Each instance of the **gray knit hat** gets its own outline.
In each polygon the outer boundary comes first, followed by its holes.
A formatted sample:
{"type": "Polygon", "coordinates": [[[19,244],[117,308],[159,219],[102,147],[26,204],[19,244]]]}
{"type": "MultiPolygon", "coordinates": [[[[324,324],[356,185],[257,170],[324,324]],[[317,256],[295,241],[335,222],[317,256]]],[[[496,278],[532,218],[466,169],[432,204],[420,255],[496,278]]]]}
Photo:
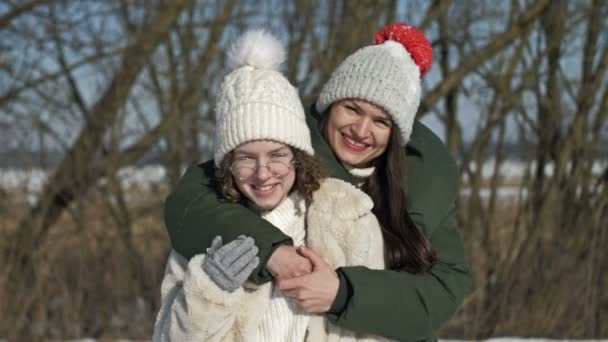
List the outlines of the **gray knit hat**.
{"type": "Polygon", "coordinates": [[[319,113],[323,113],[330,106],[337,101],[350,98],[364,100],[374,104],[386,110],[400,129],[404,144],[409,141],[415,117],[419,106],[421,95],[421,78],[432,65],[432,47],[423,34],[411,26],[404,24],[393,24],[378,32],[375,37],[377,44],[359,49],[348,57],[332,74],[329,80],[323,87],[316,103],[316,107],[319,113]]]}
{"type": "Polygon", "coordinates": [[[274,36],[262,30],[251,30],[244,33],[233,46],[229,54],[229,61],[235,69],[224,78],[215,108],[216,123],[215,152],[214,158],[216,166],[219,166],[227,153],[244,143],[254,140],[266,139],[281,142],[313,155],[310,133],[305,120],[305,113],[297,91],[279,70],[286,57],[285,47],[274,36]]]}

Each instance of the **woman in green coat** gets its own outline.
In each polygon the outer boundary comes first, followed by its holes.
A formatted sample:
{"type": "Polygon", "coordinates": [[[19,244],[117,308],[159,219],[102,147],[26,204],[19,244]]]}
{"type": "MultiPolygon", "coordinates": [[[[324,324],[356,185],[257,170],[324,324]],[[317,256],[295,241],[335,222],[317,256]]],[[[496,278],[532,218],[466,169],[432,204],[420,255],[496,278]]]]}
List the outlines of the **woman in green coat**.
{"type": "Polygon", "coordinates": [[[455,165],[441,142],[430,130],[414,120],[420,99],[420,78],[430,67],[433,51],[424,36],[410,26],[397,24],[385,28],[376,35],[377,44],[360,49],[348,57],[334,72],[322,90],[316,105],[317,115],[312,114],[307,117],[317,158],[330,172],[331,176],[349,181],[361,187],[374,201],[374,213],[382,226],[387,270],[373,270],[359,266],[342,267],[335,270],[316,269],[291,246],[292,240],[246,207],[224,201],[216,190],[213,161],[189,168],[167,200],[165,207],[165,219],[173,248],[187,259],[204,251],[219,234],[227,242],[243,234],[253,237],[259,249],[260,266],[251,276],[252,282],[263,283],[275,279],[285,293],[299,300],[308,312],[324,312],[332,323],[356,332],[375,334],[406,341],[434,339],[439,328],[450,319],[462,301],[470,285],[470,276],[461,238],[456,224],[454,204],[458,194],[458,180],[455,165]],[[327,282],[338,280],[338,292],[324,293],[327,282]]]}

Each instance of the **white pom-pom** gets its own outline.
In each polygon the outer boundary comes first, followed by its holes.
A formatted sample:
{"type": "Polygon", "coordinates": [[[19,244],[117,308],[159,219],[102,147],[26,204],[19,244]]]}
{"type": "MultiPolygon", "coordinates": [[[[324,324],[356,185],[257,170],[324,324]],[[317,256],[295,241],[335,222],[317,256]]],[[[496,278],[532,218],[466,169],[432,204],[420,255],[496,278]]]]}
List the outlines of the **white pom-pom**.
{"type": "Polygon", "coordinates": [[[243,66],[251,66],[260,69],[266,69],[280,71],[282,64],[286,58],[286,52],[282,43],[274,36],[268,32],[260,29],[256,29],[247,31],[234,43],[228,54],[230,71],[243,66]]]}

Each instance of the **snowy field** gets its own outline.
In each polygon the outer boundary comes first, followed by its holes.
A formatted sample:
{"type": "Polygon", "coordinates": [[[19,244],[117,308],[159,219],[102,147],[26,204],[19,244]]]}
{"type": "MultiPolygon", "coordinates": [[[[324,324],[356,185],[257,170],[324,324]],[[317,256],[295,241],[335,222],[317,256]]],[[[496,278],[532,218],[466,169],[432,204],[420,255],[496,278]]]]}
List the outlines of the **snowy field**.
{"type": "MultiPolygon", "coordinates": [[[[36,199],[36,194],[40,192],[48,178],[47,172],[39,170],[0,169],[0,189],[22,193],[26,201],[34,203],[36,199]]],[[[119,171],[118,176],[124,188],[150,189],[153,185],[162,184],[166,176],[165,168],[158,166],[149,166],[141,168],[125,168],[119,171]]],[[[585,342],[597,341],[608,342],[608,339],[598,340],[545,339],[541,338],[500,337],[483,340],[489,342],[554,342],[570,341],[585,342]]],[[[512,162],[507,162],[500,168],[500,174],[504,180],[516,180],[521,178],[526,167],[524,163],[512,162]]],[[[499,188],[498,196],[503,197],[515,197],[519,196],[520,189],[513,187],[499,188]]],[[[484,166],[482,170],[483,177],[490,177],[493,172],[494,165],[491,163],[484,166]]],[[[608,162],[598,162],[593,169],[594,175],[599,175],[606,166],[608,162]]],[[[65,340],[72,342],[99,342],[91,337],[73,340],[65,340]]],[[[124,339],[115,341],[130,342],[142,342],[147,340],[128,340],[124,339]]],[[[470,190],[463,186],[462,194],[467,195],[470,190]]],[[[465,342],[462,340],[446,340],[439,341],[448,342],[465,342]]],[[[482,196],[486,196],[490,193],[482,191],[482,196]]],[[[549,174],[553,171],[549,168],[545,171],[549,174]]],[[[0,338],[0,342],[9,342],[5,340],[0,338]]]]}
{"type": "MultiPolygon", "coordinates": [[[[28,202],[35,202],[36,195],[43,187],[48,178],[48,172],[40,169],[31,169],[27,170],[19,169],[0,169],[0,189],[11,190],[20,190],[28,202]]],[[[122,169],[117,173],[122,185],[125,189],[135,188],[145,190],[149,189],[154,185],[161,184],[164,180],[166,173],[165,169],[161,166],[148,166],[140,168],[129,167],[122,169]]],[[[511,180],[515,181],[523,177],[527,165],[522,162],[514,161],[508,161],[501,165],[499,173],[503,180],[507,181],[511,180]]],[[[514,198],[520,196],[520,190],[516,187],[504,187],[499,189],[498,196],[502,198],[514,198]]],[[[490,178],[494,172],[495,163],[491,162],[484,164],[481,171],[484,178],[490,178]]],[[[593,167],[593,174],[599,176],[608,164],[608,161],[597,161],[593,167]]],[[[482,197],[489,197],[489,189],[484,189],[480,192],[482,197]]],[[[467,195],[471,192],[465,186],[461,190],[463,195],[467,195]]],[[[553,168],[549,166],[544,171],[550,176],[553,172],[553,168]]],[[[470,167],[475,170],[475,164],[470,167]]],[[[521,195],[526,196],[525,191],[521,195]]],[[[104,182],[103,178],[100,182],[104,182]]]]}
{"type": "MultiPolygon", "coordinates": [[[[28,170],[7,168],[9,169],[0,169],[0,188],[9,189],[22,189],[28,192],[36,192],[41,190],[45,184],[49,175],[47,171],[39,169],[30,169],[28,170]]],[[[118,176],[124,188],[137,187],[145,189],[151,186],[162,182],[166,174],[165,169],[161,166],[148,166],[141,168],[136,168],[130,167],[119,170],[118,176]]]]}

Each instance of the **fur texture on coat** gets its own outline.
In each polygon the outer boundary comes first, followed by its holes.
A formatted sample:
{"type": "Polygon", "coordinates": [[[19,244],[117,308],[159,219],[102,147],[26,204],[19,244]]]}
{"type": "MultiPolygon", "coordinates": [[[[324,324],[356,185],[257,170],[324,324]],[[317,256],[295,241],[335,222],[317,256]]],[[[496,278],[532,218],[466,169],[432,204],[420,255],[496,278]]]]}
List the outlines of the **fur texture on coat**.
{"type": "MultiPolygon", "coordinates": [[[[262,314],[269,304],[273,283],[268,283],[258,286],[248,283],[231,293],[221,290],[202,269],[205,254],[196,255],[189,262],[173,250],[168,261],[161,288],[161,306],[155,325],[153,341],[249,341],[254,336],[262,314]]],[[[319,190],[315,192],[312,203],[307,212],[306,244],[333,267],[361,265],[374,269],[384,269],[383,240],[378,221],[371,212],[373,203],[367,195],[351,184],[337,179],[329,178],[323,181],[319,190]]],[[[308,327],[306,341],[314,342],[357,341],[387,341],[381,337],[356,334],[331,324],[321,315],[312,315],[308,327]]],[[[285,201],[274,210],[284,210],[289,205],[295,219],[304,221],[303,199],[297,194],[292,194],[289,201],[285,201]]],[[[276,225],[282,222],[273,222],[273,216],[269,215],[266,219],[276,225]]]]}

